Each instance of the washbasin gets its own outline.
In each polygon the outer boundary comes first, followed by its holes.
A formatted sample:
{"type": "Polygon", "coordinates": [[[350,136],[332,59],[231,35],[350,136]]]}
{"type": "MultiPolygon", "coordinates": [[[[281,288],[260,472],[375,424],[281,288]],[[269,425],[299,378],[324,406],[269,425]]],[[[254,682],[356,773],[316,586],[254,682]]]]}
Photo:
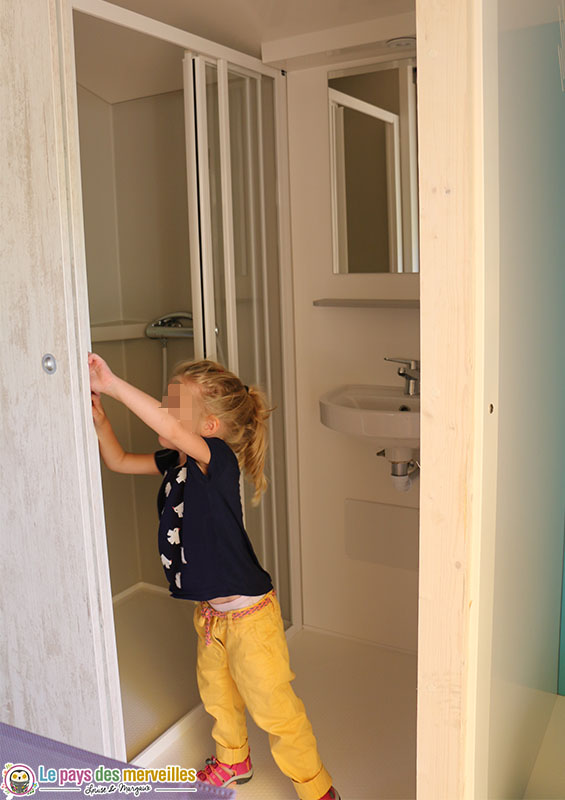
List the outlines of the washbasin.
{"type": "Polygon", "coordinates": [[[322,423],[331,429],[363,439],[379,448],[409,448],[418,449],[420,445],[420,397],[405,395],[403,388],[394,386],[346,384],[338,387],[324,394],[320,399],[320,415],[322,423]]]}

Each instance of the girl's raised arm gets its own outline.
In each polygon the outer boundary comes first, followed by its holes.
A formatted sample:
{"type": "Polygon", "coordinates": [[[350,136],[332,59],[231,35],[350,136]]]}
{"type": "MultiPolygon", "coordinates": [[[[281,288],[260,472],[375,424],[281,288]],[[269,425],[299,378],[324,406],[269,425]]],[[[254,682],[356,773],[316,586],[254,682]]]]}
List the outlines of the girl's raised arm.
{"type": "Polygon", "coordinates": [[[191,456],[201,463],[208,464],[210,460],[210,450],[204,438],[198,434],[187,431],[178,419],[171,415],[162,407],[161,402],[116,376],[101,357],[91,352],[88,357],[92,390],[97,393],[101,392],[107,394],[123,403],[144,422],[156,432],[171,443],[177,448],[191,456]]]}

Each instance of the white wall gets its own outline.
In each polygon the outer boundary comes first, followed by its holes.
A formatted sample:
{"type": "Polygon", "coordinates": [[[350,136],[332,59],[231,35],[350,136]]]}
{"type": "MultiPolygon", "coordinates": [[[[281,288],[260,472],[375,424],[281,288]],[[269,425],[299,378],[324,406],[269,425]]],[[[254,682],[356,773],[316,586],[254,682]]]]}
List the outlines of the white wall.
{"type": "Polygon", "coordinates": [[[390,467],[370,446],[322,426],[319,416],[319,396],[329,389],[346,382],[403,385],[394,365],[383,361],[384,356],[419,357],[419,315],[416,309],[369,309],[313,307],[314,299],[333,296],[378,297],[387,279],[404,289],[416,276],[332,275],[329,142],[327,100],[327,71],[322,67],[288,73],[290,180],[295,329],[297,372],[299,477],[304,624],[415,652],[417,645],[417,597],[418,573],[413,567],[418,544],[417,528],[410,533],[400,527],[389,534],[405,536],[405,566],[391,567],[375,561],[375,529],[369,524],[355,528],[345,525],[345,499],[351,499],[418,507],[418,484],[407,495],[395,492],[389,478],[390,467]]]}
{"type": "Polygon", "coordinates": [[[83,186],[88,186],[88,191],[83,193],[83,208],[85,220],[85,239],[89,263],[93,266],[89,281],[89,304],[91,320],[94,324],[122,319],[122,304],[119,265],[119,253],[113,126],[111,105],[81,86],[77,86],[77,97],[79,113],[81,160],[81,175],[83,186]]]}
{"type": "MultiPolygon", "coordinates": [[[[498,44],[499,177],[500,193],[500,260],[498,450],[488,773],[488,798],[523,797],[556,699],[561,602],[565,498],[565,427],[563,423],[565,315],[564,225],[565,191],[565,97],[561,90],[557,52],[559,29],[557,23],[538,25],[535,17],[527,26],[514,28],[519,9],[532,11],[530,2],[514,3],[508,16],[502,2],[498,44]]],[[[530,797],[550,797],[539,782],[530,797]]]]}

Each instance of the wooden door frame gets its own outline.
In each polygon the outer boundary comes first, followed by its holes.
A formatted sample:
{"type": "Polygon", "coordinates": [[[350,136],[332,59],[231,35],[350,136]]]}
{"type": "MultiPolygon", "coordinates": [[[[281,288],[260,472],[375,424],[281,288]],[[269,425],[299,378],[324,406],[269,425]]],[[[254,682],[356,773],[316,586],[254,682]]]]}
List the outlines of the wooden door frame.
{"type": "Polygon", "coordinates": [[[497,3],[479,0],[416,0],[417,13],[421,307],[421,345],[422,381],[418,686],[417,756],[417,800],[466,800],[485,796],[488,743],[488,723],[497,440],[498,377],[498,210],[496,25],[497,3]]]}

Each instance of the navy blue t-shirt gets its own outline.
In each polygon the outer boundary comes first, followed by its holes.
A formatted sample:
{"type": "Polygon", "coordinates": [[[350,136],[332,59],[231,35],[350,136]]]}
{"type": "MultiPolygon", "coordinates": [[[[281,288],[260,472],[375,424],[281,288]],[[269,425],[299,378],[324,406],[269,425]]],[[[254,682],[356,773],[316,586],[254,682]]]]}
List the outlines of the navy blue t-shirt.
{"type": "Polygon", "coordinates": [[[239,479],[240,471],[236,455],[222,439],[214,437],[206,439],[211,455],[206,476],[201,470],[195,459],[190,456],[182,467],[178,465],[179,451],[167,449],[158,451],[154,454],[157,467],[164,476],[158,495],[157,505],[160,518],[158,537],[158,548],[172,596],[197,601],[238,594],[254,596],[266,593],[273,588],[270,575],[260,565],[243,524],[239,479]]]}

